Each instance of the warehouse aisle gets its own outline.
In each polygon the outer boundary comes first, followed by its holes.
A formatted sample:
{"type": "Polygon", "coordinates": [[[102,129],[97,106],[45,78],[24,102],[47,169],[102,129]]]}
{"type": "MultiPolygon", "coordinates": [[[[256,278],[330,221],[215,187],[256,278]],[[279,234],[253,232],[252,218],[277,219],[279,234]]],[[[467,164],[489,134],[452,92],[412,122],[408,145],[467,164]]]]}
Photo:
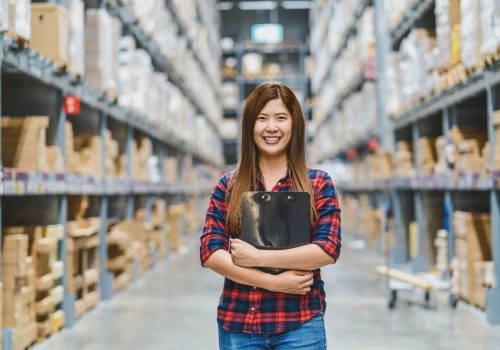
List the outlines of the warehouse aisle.
{"type": "MultiPolygon", "coordinates": [[[[177,254],[158,266],[139,281],[109,302],[102,304],[79,320],[73,330],[65,330],[41,346],[37,346],[35,350],[128,350],[145,349],[200,350],[217,348],[215,312],[222,282],[214,273],[200,267],[198,261],[197,240],[193,239],[192,244],[185,254],[177,254]]],[[[500,348],[500,327],[488,326],[483,314],[469,307],[459,306],[455,312],[444,305],[440,305],[438,311],[424,309],[401,300],[395,311],[389,312],[386,307],[383,280],[374,273],[372,266],[380,263],[379,258],[365,250],[356,249],[356,245],[346,243],[338,265],[325,269],[323,273],[326,285],[329,305],[326,321],[329,348],[346,350],[429,349],[491,350],[500,348]]],[[[405,295],[402,300],[421,300],[417,295],[405,295]]]]}

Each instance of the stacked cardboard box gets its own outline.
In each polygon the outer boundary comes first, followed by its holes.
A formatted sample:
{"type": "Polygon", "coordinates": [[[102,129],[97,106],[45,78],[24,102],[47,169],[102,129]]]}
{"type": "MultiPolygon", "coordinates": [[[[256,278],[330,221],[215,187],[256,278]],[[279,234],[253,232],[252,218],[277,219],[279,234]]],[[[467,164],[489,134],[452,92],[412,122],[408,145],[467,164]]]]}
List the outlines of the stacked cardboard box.
{"type": "Polygon", "coordinates": [[[67,227],[68,256],[67,260],[68,282],[68,291],[75,294],[75,315],[79,316],[99,302],[100,296],[98,286],[99,267],[98,262],[99,230],[100,226],[100,222],[99,218],[85,218],[89,204],[87,196],[71,196],[68,201],[68,217],[69,221],[67,227]]]}
{"type": "Polygon", "coordinates": [[[426,137],[421,137],[419,140],[419,171],[421,175],[431,175],[434,173],[434,169],[436,164],[436,160],[437,156],[435,146],[436,138],[426,137]]]}
{"type": "Polygon", "coordinates": [[[448,243],[448,232],[442,229],[438,231],[436,237],[434,241],[434,245],[436,250],[436,265],[435,267],[439,275],[444,277],[449,270],[449,258],[448,252],[449,248],[448,243]]]}
{"type": "Polygon", "coordinates": [[[77,160],[77,164],[75,172],[79,174],[84,174],[94,176],[99,176],[101,173],[101,163],[100,159],[101,149],[101,139],[99,135],[79,135],[74,137],[74,148],[77,160]]]}
{"type": "Polygon", "coordinates": [[[59,66],[67,66],[69,62],[68,53],[68,44],[69,40],[68,33],[68,14],[66,8],[58,4],[50,3],[33,3],[31,6],[32,14],[31,18],[32,36],[30,45],[35,50],[51,60],[59,66]]]}
{"type": "Polygon", "coordinates": [[[164,235],[166,220],[166,204],[164,200],[160,199],[156,199],[152,206],[152,227],[151,238],[153,246],[157,253],[159,259],[163,259],[165,256],[165,233],[164,235]]]}
{"type": "Polygon", "coordinates": [[[354,197],[355,196],[349,195],[341,197],[341,203],[342,211],[341,213],[343,230],[344,228],[350,237],[356,237],[361,233],[358,230],[358,221],[357,219],[359,215],[359,200],[354,197]]]}
{"type": "Polygon", "coordinates": [[[152,143],[150,139],[145,137],[142,137],[132,141],[132,177],[134,180],[145,181],[149,180],[149,160],[152,154],[152,143]]]}
{"type": "Polygon", "coordinates": [[[106,151],[105,166],[105,174],[112,177],[120,177],[121,170],[119,169],[120,165],[120,156],[119,145],[118,141],[114,140],[110,131],[106,129],[105,136],[106,151]]]}
{"type": "Polygon", "coordinates": [[[185,219],[186,209],[183,203],[175,204],[169,206],[167,210],[168,236],[170,247],[173,251],[178,251],[181,244],[180,240],[185,228],[185,219]]]}
{"type": "Polygon", "coordinates": [[[486,299],[487,289],[494,287],[494,261],[480,261],[475,263],[474,264],[474,271],[476,291],[475,300],[475,305],[483,309],[486,307],[486,299]]]}
{"type": "Polygon", "coordinates": [[[378,150],[375,154],[368,156],[368,162],[369,172],[373,180],[381,180],[391,178],[393,173],[392,159],[392,155],[390,152],[382,150],[378,150]]]}
{"type": "Polygon", "coordinates": [[[494,150],[493,169],[498,170],[500,170],[500,110],[498,110],[493,113],[493,120],[492,120],[495,130],[495,138],[496,142],[494,148],[494,150]]]}
{"type": "Polygon", "coordinates": [[[111,225],[108,230],[107,244],[108,246],[108,262],[107,266],[109,271],[113,273],[114,277],[113,284],[113,290],[118,290],[122,288],[130,282],[132,278],[132,252],[130,248],[131,241],[130,228],[131,224],[130,221],[120,221],[111,225]]]}
{"type": "Polygon", "coordinates": [[[141,273],[145,271],[152,265],[152,247],[150,235],[150,225],[147,225],[146,220],[146,213],[144,209],[138,209],[136,211],[134,220],[130,224],[130,232],[132,240],[131,247],[132,255],[134,260],[138,262],[141,273]]]}
{"type": "Polygon", "coordinates": [[[37,334],[37,326],[35,317],[35,270],[33,258],[28,255],[28,247],[29,245],[28,236],[24,234],[10,234],[5,236],[3,244],[3,252],[2,256],[3,272],[2,278],[3,282],[3,297],[2,319],[3,327],[13,328],[13,349],[18,350],[23,350],[29,346],[36,340],[37,334]]]}
{"type": "Polygon", "coordinates": [[[368,243],[370,248],[374,249],[377,241],[380,237],[380,230],[379,221],[380,217],[376,209],[373,208],[370,204],[368,196],[365,194],[361,194],[359,201],[360,219],[361,217],[360,226],[360,232],[367,235],[368,243]]]}
{"type": "Polygon", "coordinates": [[[487,140],[487,134],[486,129],[478,127],[459,126],[455,125],[450,130],[449,136],[455,148],[456,155],[455,164],[455,169],[457,173],[464,172],[477,172],[481,170],[481,157],[480,150],[484,145],[487,140]]]}
{"type": "Polygon", "coordinates": [[[175,182],[177,181],[178,177],[179,166],[177,158],[174,156],[167,156],[164,161],[165,181],[170,183],[175,182]]]}
{"type": "Polygon", "coordinates": [[[396,150],[394,160],[396,176],[403,177],[412,177],[414,174],[413,158],[412,151],[412,145],[410,141],[398,141],[396,145],[396,150]]]}
{"type": "Polygon", "coordinates": [[[8,9],[8,27],[7,36],[13,37],[19,39],[26,41],[30,41],[31,37],[31,0],[9,0],[8,9]]]}
{"type": "Polygon", "coordinates": [[[46,130],[49,124],[49,118],[45,116],[15,117],[8,117],[4,116],[1,121],[2,125],[2,160],[5,167],[21,168],[26,170],[43,171],[49,170],[47,162],[46,130]]]}
{"type": "Polygon", "coordinates": [[[456,260],[454,264],[454,286],[459,296],[470,303],[484,308],[484,301],[485,287],[482,283],[478,284],[478,277],[476,274],[476,264],[481,262],[490,261],[492,257],[492,252],[491,221],[489,213],[476,213],[455,211],[453,214],[453,229],[455,234],[456,256],[456,260]]]}

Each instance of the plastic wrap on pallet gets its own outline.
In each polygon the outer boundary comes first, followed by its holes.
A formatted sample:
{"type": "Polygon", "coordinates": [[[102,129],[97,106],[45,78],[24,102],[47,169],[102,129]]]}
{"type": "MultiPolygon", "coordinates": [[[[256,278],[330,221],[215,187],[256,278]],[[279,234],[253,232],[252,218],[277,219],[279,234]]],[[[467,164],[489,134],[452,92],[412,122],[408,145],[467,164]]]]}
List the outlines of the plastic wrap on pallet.
{"type": "Polygon", "coordinates": [[[86,12],[85,35],[85,52],[86,56],[85,65],[86,78],[92,86],[103,91],[116,88],[116,84],[113,78],[113,22],[112,18],[105,9],[88,9],[86,12]]]}
{"type": "Polygon", "coordinates": [[[480,50],[482,55],[486,55],[490,54],[495,53],[500,46],[500,38],[498,34],[500,20],[497,16],[500,16],[500,3],[496,0],[480,0],[480,14],[481,50],[480,50]],[[495,34],[495,25],[499,26],[497,30],[497,34],[495,34]]]}
{"type": "Polygon", "coordinates": [[[446,67],[458,63],[460,57],[451,49],[455,46],[458,46],[459,39],[456,32],[460,27],[460,0],[436,0],[435,8],[436,26],[436,33],[437,45],[439,52],[438,60],[437,62],[439,67],[446,67]]]}
{"type": "Polygon", "coordinates": [[[3,32],[8,30],[9,26],[9,1],[7,0],[0,0],[0,31],[3,32]]]}
{"type": "Polygon", "coordinates": [[[134,70],[133,83],[135,92],[132,97],[132,109],[138,112],[143,115],[146,115],[148,108],[148,95],[150,76],[153,70],[151,59],[149,55],[146,51],[142,49],[137,49],[134,54],[134,70]]]}
{"type": "Polygon", "coordinates": [[[461,57],[462,64],[465,68],[469,68],[475,65],[480,59],[481,42],[480,21],[481,17],[479,12],[480,10],[478,0],[461,0],[460,4],[461,14],[460,39],[461,57]]]}
{"type": "Polygon", "coordinates": [[[126,36],[119,39],[118,67],[118,90],[117,88],[118,96],[118,101],[120,105],[126,108],[132,108],[132,103],[134,91],[134,54],[136,47],[134,38],[130,36],[126,36]]]}
{"type": "Polygon", "coordinates": [[[69,35],[68,47],[69,67],[70,72],[82,76],[84,75],[85,67],[85,32],[84,34],[85,26],[85,12],[83,0],[65,0],[64,3],[68,11],[69,35]]]}
{"type": "Polygon", "coordinates": [[[31,38],[31,0],[9,0],[9,5],[8,9],[9,15],[9,31],[8,29],[9,34],[15,37],[18,37],[24,40],[29,41],[31,38]]]}

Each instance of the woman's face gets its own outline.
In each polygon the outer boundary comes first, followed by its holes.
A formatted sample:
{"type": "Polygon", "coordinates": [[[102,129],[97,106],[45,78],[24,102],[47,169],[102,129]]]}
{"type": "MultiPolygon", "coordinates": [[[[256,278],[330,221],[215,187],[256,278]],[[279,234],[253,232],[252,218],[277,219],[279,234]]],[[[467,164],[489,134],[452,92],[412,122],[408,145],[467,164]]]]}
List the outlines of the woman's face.
{"type": "Polygon", "coordinates": [[[269,101],[264,107],[258,116],[254,128],[254,140],[261,155],[274,156],[278,156],[286,153],[286,148],[291,138],[292,126],[292,120],[291,115],[281,99],[275,99],[269,101]]]}

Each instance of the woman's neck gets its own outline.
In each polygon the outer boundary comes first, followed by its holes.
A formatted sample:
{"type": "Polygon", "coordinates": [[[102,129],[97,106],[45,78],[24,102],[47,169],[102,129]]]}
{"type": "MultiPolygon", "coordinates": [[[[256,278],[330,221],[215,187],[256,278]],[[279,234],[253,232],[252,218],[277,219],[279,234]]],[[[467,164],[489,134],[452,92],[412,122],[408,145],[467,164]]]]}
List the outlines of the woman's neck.
{"type": "Polygon", "coordinates": [[[259,166],[261,171],[264,176],[284,176],[286,173],[288,164],[286,156],[278,157],[263,157],[261,156],[259,160],[259,166]]]}

